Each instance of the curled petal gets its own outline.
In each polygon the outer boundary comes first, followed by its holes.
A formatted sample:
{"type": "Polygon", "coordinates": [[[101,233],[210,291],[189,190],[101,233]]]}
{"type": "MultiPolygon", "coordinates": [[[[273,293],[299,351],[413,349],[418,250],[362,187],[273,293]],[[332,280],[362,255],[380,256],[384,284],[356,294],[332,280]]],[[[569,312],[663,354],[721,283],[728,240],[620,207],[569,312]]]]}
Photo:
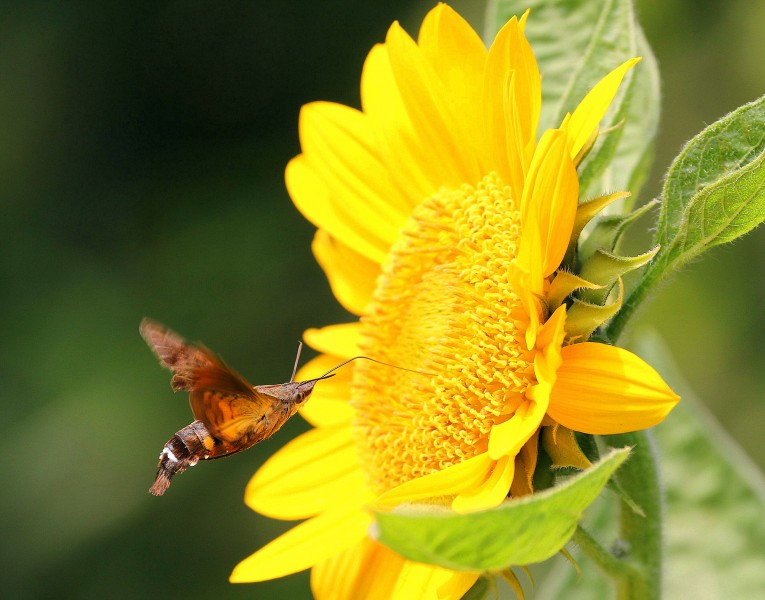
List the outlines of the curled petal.
{"type": "Polygon", "coordinates": [[[615,69],[598,82],[588,93],[570,116],[565,127],[569,137],[570,156],[573,160],[590,140],[598,125],[603,118],[618,90],[623,78],[630,69],[642,59],[632,58],[615,69]]]}
{"type": "Polygon", "coordinates": [[[479,486],[456,496],[452,504],[452,509],[456,512],[463,513],[494,508],[507,498],[515,472],[515,461],[514,457],[505,456],[498,460],[488,478],[479,486]]]}
{"type": "Polygon", "coordinates": [[[575,167],[566,150],[566,135],[560,130],[548,130],[541,139],[533,158],[525,184],[521,204],[522,234],[520,240],[517,260],[521,268],[530,275],[530,282],[534,293],[542,293],[542,280],[552,274],[559,266],[565,254],[573,228],[577,209],[579,185],[575,167]]]}
{"type": "Polygon", "coordinates": [[[679,399],[654,369],[634,354],[624,349],[599,343],[587,342],[568,346],[562,349],[563,363],[557,373],[557,379],[553,388],[548,412],[553,419],[569,429],[592,434],[614,434],[648,428],[662,421],[679,399]]]}
{"type": "Polygon", "coordinates": [[[514,415],[507,421],[492,428],[489,438],[489,444],[488,455],[495,460],[505,456],[515,457],[521,448],[536,431],[545,415],[549,398],[548,386],[537,385],[536,388],[535,399],[526,401],[516,410],[514,415]]]}

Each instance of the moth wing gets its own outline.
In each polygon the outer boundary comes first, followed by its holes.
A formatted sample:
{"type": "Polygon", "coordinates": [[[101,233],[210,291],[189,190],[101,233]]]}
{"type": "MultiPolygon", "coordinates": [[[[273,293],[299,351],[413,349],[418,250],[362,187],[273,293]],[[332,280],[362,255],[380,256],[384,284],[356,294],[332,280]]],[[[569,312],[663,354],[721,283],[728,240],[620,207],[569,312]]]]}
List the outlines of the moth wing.
{"type": "Polygon", "coordinates": [[[257,435],[260,429],[265,438],[268,421],[266,415],[271,414],[273,401],[268,394],[259,392],[211,351],[203,346],[191,344],[175,332],[152,320],[145,318],[140,327],[141,334],[164,366],[174,372],[171,383],[174,390],[186,390],[190,392],[190,405],[195,418],[203,422],[211,435],[218,439],[233,443],[239,442],[246,434],[253,443],[260,440],[257,435]]]}
{"type": "Polygon", "coordinates": [[[262,439],[256,435],[261,430],[264,438],[267,420],[266,416],[271,410],[271,400],[265,396],[251,389],[247,395],[240,395],[232,390],[219,385],[214,387],[202,387],[193,390],[190,395],[190,404],[195,418],[203,422],[211,434],[218,439],[233,443],[237,442],[248,436],[253,444],[262,439]]]}
{"type": "Polygon", "coordinates": [[[204,387],[229,391],[237,395],[246,396],[253,393],[252,386],[240,375],[231,369],[209,349],[189,343],[178,334],[153,320],[144,318],[140,326],[140,333],[162,364],[173,372],[171,384],[175,391],[185,390],[190,391],[204,387]]]}

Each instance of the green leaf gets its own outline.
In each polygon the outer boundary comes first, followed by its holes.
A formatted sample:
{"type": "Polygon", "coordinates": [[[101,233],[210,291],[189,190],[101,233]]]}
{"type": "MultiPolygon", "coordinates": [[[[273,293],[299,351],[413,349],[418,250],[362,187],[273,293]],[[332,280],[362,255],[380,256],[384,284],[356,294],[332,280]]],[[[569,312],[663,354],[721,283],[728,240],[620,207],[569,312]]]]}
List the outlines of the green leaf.
{"type": "Polygon", "coordinates": [[[655,241],[661,248],[655,259],[646,267],[640,280],[608,327],[608,337],[616,339],[636,309],[659,281],[711,247],[732,241],[748,232],[765,220],[765,96],[738,109],[707,128],[689,142],[670,167],[662,195],[663,206],[659,218],[655,241]]]}
{"type": "Polygon", "coordinates": [[[752,162],[762,152],[765,145],[765,96],[732,112],[705,129],[686,145],[670,167],[663,191],[663,206],[656,237],[657,241],[666,244],[677,235],[683,224],[682,217],[686,206],[693,203],[693,198],[708,186],[716,184],[719,180],[752,162]]]}
{"type": "MultiPolygon", "coordinates": [[[[660,450],[664,488],[666,492],[664,598],[713,598],[760,599],[765,584],[765,476],[712,417],[675,371],[661,340],[656,335],[643,335],[635,348],[636,352],[661,371],[682,397],[681,402],[654,431],[660,450]]],[[[577,600],[614,598],[608,581],[588,559],[576,553],[584,574],[580,580],[564,561],[555,561],[545,573],[537,576],[538,585],[536,598],[577,600]]],[[[599,501],[587,512],[588,530],[602,541],[607,538],[614,517],[611,504],[599,501]]]]}
{"type": "Polygon", "coordinates": [[[463,571],[487,571],[501,570],[512,565],[522,565],[543,561],[558,552],[571,537],[583,512],[596,498],[614,471],[629,455],[627,448],[613,451],[590,469],[585,470],[561,484],[537,494],[506,502],[494,509],[468,514],[457,514],[447,510],[430,507],[426,510],[422,505],[403,507],[393,512],[377,512],[377,539],[401,555],[412,560],[463,571]]]}
{"type": "Polygon", "coordinates": [[[748,232],[765,220],[765,95],[756,101],[741,107],[705,129],[688,143],[669,169],[662,195],[663,203],[654,242],[662,246],[655,259],[648,265],[638,283],[608,327],[608,337],[616,339],[636,309],[659,281],[711,247],[732,241],[748,232]]]}
{"type": "Polygon", "coordinates": [[[678,268],[708,248],[730,241],[748,232],[765,219],[765,95],[758,100],[743,106],[705,129],[688,143],[670,167],[662,194],[662,204],[655,241],[663,247],[656,261],[658,269],[678,268]]]}
{"type": "Polygon", "coordinates": [[[528,7],[532,10],[525,29],[543,74],[541,129],[558,127],[566,113],[574,109],[593,85],[628,58],[643,56],[643,60],[627,77],[601,125],[601,130],[616,126],[612,131],[602,134],[580,167],[581,198],[599,195],[605,190],[631,189],[635,195],[638,187],[646,177],[658,123],[660,93],[658,71],[655,60],[634,15],[633,1],[629,0],[494,0],[488,4],[486,37],[489,42],[503,24],[514,15],[520,16],[528,7]]]}

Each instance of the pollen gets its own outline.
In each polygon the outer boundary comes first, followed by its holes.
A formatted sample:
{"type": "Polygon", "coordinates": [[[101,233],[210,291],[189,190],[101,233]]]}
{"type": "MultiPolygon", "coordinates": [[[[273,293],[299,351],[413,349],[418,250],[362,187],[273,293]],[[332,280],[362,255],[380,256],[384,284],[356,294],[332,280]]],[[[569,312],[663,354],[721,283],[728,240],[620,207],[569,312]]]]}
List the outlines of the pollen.
{"type": "Polygon", "coordinates": [[[508,420],[523,400],[527,388],[534,384],[533,357],[524,344],[524,311],[509,282],[509,264],[516,255],[521,217],[511,189],[492,173],[475,186],[464,185],[457,190],[444,189],[416,207],[385,263],[362,324],[362,353],[383,361],[429,374],[415,374],[368,362],[356,366],[351,396],[356,415],[354,429],[360,459],[372,489],[380,493],[409,480],[448,467],[486,451],[491,427],[508,420]]]}

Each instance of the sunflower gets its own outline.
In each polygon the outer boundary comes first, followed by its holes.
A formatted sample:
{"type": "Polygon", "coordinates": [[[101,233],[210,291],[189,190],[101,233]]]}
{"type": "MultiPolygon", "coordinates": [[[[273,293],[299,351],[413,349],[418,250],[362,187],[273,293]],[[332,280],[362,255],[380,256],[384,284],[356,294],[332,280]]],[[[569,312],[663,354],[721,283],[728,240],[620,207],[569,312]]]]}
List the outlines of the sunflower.
{"type": "Polygon", "coordinates": [[[599,287],[562,266],[585,223],[597,209],[626,194],[614,194],[580,205],[577,165],[597,137],[599,124],[627,72],[639,61],[633,58],[603,77],[558,128],[537,134],[542,95],[539,69],[523,30],[528,13],[505,24],[488,51],[472,27],[443,3],[426,15],[416,42],[396,22],[366,59],[361,80],[362,110],[320,101],[302,108],[299,127],[302,152],[286,167],[286,185],[297,208],[318,228],[312,248],[339,302],[360,320],[305,332],[306,342],[322,354],[304,367],[298,377],[313,378],[345,359],[361,354],[419,372],[400,370],[361,360],[318,387],[301,413],[315,428],[287,444],[262,466],[246,488],[246,503],[261,514],[280,519],[308,519],[240,563],[230,576],[233,582],[261,581],[312,568],[311,585],[316,598],[459,598],[480,576],[407,561],[371,538],[369,506],[394,506],[406,502],[438,502],[460,512],[493,508],[510,497],[533,493],[532,477],[541,443],[557,463],[587,466],[572,433],[610,434],[647,428],[661,421],[679,399],[654,370],[634,354],[614,346],[586,341],[595,328],[620,308],[620,280],[601,307],[570,302],[576,289],[599,287]]]}

